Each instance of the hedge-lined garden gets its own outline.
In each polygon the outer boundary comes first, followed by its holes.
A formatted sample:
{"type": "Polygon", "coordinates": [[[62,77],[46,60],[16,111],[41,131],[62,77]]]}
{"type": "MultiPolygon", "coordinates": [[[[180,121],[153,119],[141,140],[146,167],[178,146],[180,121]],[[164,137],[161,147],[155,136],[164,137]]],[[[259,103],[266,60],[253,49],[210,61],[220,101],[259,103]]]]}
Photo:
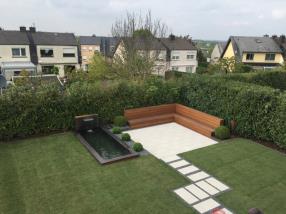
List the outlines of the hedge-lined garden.
{"type": "Polygon", "coordinates": [[[82,82],[74,83],[63,92],[52,86],[42,88],[35,92],[31,90],[23,90],[19,87],[9,91],[0,98],[0,139],[4,140],[16,137],[23,137],[41,133],[48,133],[54,131],[68,130],[73,128],[73,119],[75,115],[91,113],[97,113],[101,117],[107,120],[112,121],[115,116],[123,113],[124,108],[130,108],[177,102],[190,106],[225,119],[228,125],[231,120],[237,121],[237,126],[234,132],[241,136],[274,142],[282,147],[286,147],[286,95],[280,91],[268,87],[258,86],[258,85],[200,75],[192,75],[179,80],[166,81],[159,79],[154,79],[140,83],[125,82],[109,84],[107,83],[84,83],[82,82]]]}

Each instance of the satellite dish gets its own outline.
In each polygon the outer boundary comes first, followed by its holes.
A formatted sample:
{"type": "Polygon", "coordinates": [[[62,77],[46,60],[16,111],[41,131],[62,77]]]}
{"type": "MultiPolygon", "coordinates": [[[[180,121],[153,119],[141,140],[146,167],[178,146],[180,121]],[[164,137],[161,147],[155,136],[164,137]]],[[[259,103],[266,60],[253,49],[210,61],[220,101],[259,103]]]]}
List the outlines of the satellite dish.
{"type": "Polygon", "coordinates": [[[7,82],[6,78],[2,75],[0,75],[0,88],[3,89],[1,88],[6,88],[7,86],[7,82]]]}

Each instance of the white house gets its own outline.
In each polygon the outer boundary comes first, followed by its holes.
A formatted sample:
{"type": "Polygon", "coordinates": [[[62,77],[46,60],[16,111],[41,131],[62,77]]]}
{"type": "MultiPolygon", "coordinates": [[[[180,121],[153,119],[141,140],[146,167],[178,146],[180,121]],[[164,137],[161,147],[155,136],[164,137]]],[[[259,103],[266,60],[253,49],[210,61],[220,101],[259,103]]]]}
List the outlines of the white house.
{"type": "MultiPolygon", "coordinates": [[[[136,51],[146,51],[147,46],[151,56],[153,55],[157,58],[155,62],[155,65],[153,73],[164,77],[166,71],[170,70],[174,70],[182,72],[186,72],[195,73],[198,64],[197,59],[197,50],[190,40],[173,36],[168,37],[170,38],[164,38],[158,39],[154,38],[146,42],[143,38],[135,40],[134,44],[136,51]]],[[[125,49],[123,39],[117,47],[115,52],[114,57],[122,57],[123,53],[125,49]]]]}
{"type": "Polygon", "coordinates": [[[196,47],[192,44],[191,40],[185,38],[177,37],[176,37],[172,35],[168,38],[161,38],[160,41],[166,46],[167,50],[167,66],[168,70],[173,70],[183,72],[195,73],[198,65],[197,56],[197,51],[196,47]]]}

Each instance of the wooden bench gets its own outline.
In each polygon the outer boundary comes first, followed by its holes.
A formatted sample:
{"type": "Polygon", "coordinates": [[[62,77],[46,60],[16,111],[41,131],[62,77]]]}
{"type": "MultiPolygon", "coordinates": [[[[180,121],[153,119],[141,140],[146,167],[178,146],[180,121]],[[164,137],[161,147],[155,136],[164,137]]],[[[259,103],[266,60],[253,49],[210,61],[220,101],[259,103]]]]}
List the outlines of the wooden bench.
{"type": "Polygon", "coordinates": [[[219,118],[197,110],[184,106],[180,104],[166,104],[164,105],[154,106],[142,108],[130,109],[124,111],[124,115],[127,119],[130,127],[133,129],[146,127],[156,125],[173,122],[177,123],[193,130],[206,136],[211,137],[214,133],[214,129],[218,127],[223,124],[223,119],[219,118]]]}

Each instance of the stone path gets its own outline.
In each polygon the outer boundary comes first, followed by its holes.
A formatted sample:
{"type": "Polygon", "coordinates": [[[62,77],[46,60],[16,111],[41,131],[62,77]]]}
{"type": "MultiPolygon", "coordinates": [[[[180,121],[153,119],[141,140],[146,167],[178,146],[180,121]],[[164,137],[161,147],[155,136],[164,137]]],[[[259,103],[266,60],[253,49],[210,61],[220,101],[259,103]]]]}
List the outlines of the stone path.
{"type": "Polygon", "coordinates": [[[175,194],[189,205],[200,214],[215,213],[214,210],[221,211],[218,213],[233,214],[233,212],[226,208],[222,206],[219,202],[214,199],[214,197],[223,193],[230,190],[228,186],[212,176],[206,172],[201,170],[187,161],[176,155],[173,155],[162,158],[162,160],[181,174],[190,180],[191,184],[174,190],[175,194]]]}

